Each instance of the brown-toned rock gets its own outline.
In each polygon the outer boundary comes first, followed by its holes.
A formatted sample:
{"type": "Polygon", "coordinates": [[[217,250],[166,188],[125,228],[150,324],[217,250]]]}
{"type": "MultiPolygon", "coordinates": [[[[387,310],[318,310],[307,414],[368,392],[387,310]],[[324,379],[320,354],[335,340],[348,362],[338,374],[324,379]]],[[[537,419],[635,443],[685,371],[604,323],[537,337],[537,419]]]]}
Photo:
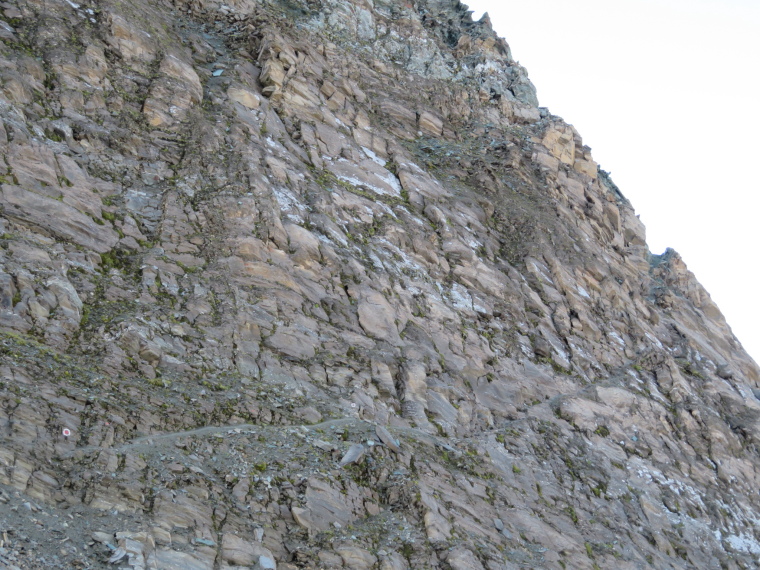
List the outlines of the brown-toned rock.
{"type": "Polygon", "coordinates": [[[401,2],[284,2],[147,2],[139,0],[100,13],[83,3],[16,1],[2,5],[0,77],[0,415],[0,561],[19,568],[96,568],[106,563],[143,569],[324,568],[686,568],[756,567],[760,544],[750,528],[759,508],[756,447],[760,439],[760,370],[734,336],[718,308],[676,252],[650,255],[643,224],[574,128],[538,105],[534,88],[486,17],[475,23],[456,0],[401,2]]]}
{"type": "Polygon", "coordinates": [[[343,564],[348,568],[354,568],[358,570],[369,570],[375,567],[378,559],[369,552],[370,551],[361,548],[347,546],[338,548],[335,551],[340,555],[343,560],[343,564]]]}
{"type": "Polygon", "coordinates": [[[173,54],[169,54],[163,58],[159,67],[159,77],[152,85],[150,95],[143,105],[143,111],[150,125],[156,127],[168,125],[177,120],[183,120],[189,109],[201,102],[203,96],[203,92],[199,77],[192,66],[173,54]]]}
{"type": "Polygon", "coordinates": [[[231,101],[242,104],[245,107],[249,109],[258,109],[260,105],[259,97],[256,94],[249,90],[241,88],[234,88],[232,87],[226,92],[231,101]]]}
{"type": "Polygon", "coordinates": [[[6,216],[16,218],[23,222],[39,227],[44,228],[63,239],[68,239],[82,246],[99,253],[105,253],[115,246],[118,240],[118,236],[113,230],[108,222],[97,223],[91,218],[69,206],[50,198],[23,189],[17,186],[5,184],[2,187],[2,203],[6,216]]]}
{"type": "Polygon", "coordinates": [[[345,526],[357,518],[357,510],[362,511],[364,506],[357,502],[360,498],[350,494],[344,495],[326,482],[312,477],[308,483],[305,496],[306,504],[305,508],[295,507],[291,509],[294,517],[298,524],[309,530],[325,530],[337,523],[340,526],[345,526]]]}
{"type": "Polygon", "coordinates": [[[571,126],[564,125],[559,125],[548,128],[543,138],[542,143],[548,150],[551,155],[558,159],[561,163],[573,166],[575,162],[575,150],[574,133],[571,126]]]}
{"type": "Polygon", "coordinates": [[[251,566],[259,563],[260,558],[265,558],[272,561],[274,560],[272,553],[267,549],[256,543],[248,541],[238,536],[232,534],[226,533],[222,540],[222,559],[228,563],[240,566],[251,566]]]}
{"type": "Polygon", "coordinates": [[[443,120],[428,111],[424,111],[419,114],[418,122],[418,126],[421,131],[426,134],[436,136],[440,136],[443,132],[443,120]]]}
{"type": "Polygon", "coordinates": [[[469,550],[465,548],[457,548],[449,553],[446,560],[453,570],[484,570],[483,566],[474,554],[469,550]]]}
{"type": "Polygon", "coordinates": [[[117,48],[120,55],[130,62],[140,64],[152,61],[155,57],[155,48],[150,34],[142,30],[127,19],[121,15],[113,14],[109,14],[111,38],[109,38],[113,46],[117,48]]]}
{"type": "Polygon", "coordinates": [[[362,327],[370,336],[396,344],[400,341],[398,334],[398,329],[396,323],[396,312],[381,293],[372,290],[368,290],[362,293],[358,308],[359,321],[362,327]]]}

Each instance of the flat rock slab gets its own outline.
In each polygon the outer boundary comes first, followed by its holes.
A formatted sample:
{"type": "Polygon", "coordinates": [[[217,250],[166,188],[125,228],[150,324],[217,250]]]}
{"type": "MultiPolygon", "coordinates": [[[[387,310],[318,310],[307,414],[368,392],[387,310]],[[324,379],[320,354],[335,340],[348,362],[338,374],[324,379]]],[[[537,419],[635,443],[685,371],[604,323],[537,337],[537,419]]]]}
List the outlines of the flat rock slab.
{"type": "Polygon", "coordinates": [[[98,224],[91,218],[68,205],[26,190],[20,187],[6,184],[2,186],[2,193],[0,197],[0,203],[4,206],[6,215],[43,228],[53,233],[59,238],[68,239],[82,246],[100,253],[108,252],[115,246],[119,239],[118,235],[106,221],[103,226],[98,224]]]}

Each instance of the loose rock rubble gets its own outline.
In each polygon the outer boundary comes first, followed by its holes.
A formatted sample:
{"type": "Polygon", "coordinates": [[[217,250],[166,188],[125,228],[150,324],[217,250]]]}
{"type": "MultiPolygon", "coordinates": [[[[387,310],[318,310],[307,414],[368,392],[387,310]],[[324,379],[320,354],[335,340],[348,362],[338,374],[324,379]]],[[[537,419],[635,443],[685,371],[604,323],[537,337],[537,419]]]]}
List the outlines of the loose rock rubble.
{"type": "Polygon", "coordinates": [[[287,0],[83,2],[11,0],[0,5],[0,455],[0,566],[5,568],[312,569],[755,568],[760,564],[757,440],[760,436],[760,371],[732,334],[721,313],[675,251],[653,256],[633,207],[595,161],[575,128],[538,105],[534,88],[486,17],[477,22],[457,0],[287,0]]]}

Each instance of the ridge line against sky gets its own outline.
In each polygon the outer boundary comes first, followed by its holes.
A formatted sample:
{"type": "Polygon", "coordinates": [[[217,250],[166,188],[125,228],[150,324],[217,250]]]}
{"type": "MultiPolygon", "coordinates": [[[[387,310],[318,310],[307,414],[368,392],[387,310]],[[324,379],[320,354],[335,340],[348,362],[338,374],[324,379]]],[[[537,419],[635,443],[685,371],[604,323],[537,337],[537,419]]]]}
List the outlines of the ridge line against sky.
{"type": "Polygon", "coordinates": [[[760,362],[760,304],[756,295],[760,273],[756,266],[760,244],[757,217],[760,213],[760,182],[754,171],[760,157],[760,2],[745,0],[641,0],[635,3],[608,0],[499,0],[473,0],[466,2],[478,20],[486,10],[497,33],[509,43],[514,57],[524,66],[537,89],[540,104],[576,127],[601,167],[609,172],[647,227],[647,240],[652,253],[662,253],[667,246],[676,249],[720,308],[736,336],[754,359],[760,362]]]}

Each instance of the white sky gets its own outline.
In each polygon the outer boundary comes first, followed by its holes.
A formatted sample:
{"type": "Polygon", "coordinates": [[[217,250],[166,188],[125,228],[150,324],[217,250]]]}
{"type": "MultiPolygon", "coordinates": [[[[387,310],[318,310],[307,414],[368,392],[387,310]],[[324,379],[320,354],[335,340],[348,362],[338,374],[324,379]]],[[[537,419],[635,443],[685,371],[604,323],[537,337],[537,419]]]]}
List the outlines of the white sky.
{"type": "Polygon", "coordinates": [[[464,0],[477,20],[487,10],[497,33],[508,41],[515,59],[525,66],[537,90],[540,104],[576,127],[602,168],[607,170],[645,223],[650,251],[660,254],[667,246],[677,250],[723,312],[737,337],[756,361],[760,362],[759,248],[760,244],[760,105],[760,0],[464,0]]]}

